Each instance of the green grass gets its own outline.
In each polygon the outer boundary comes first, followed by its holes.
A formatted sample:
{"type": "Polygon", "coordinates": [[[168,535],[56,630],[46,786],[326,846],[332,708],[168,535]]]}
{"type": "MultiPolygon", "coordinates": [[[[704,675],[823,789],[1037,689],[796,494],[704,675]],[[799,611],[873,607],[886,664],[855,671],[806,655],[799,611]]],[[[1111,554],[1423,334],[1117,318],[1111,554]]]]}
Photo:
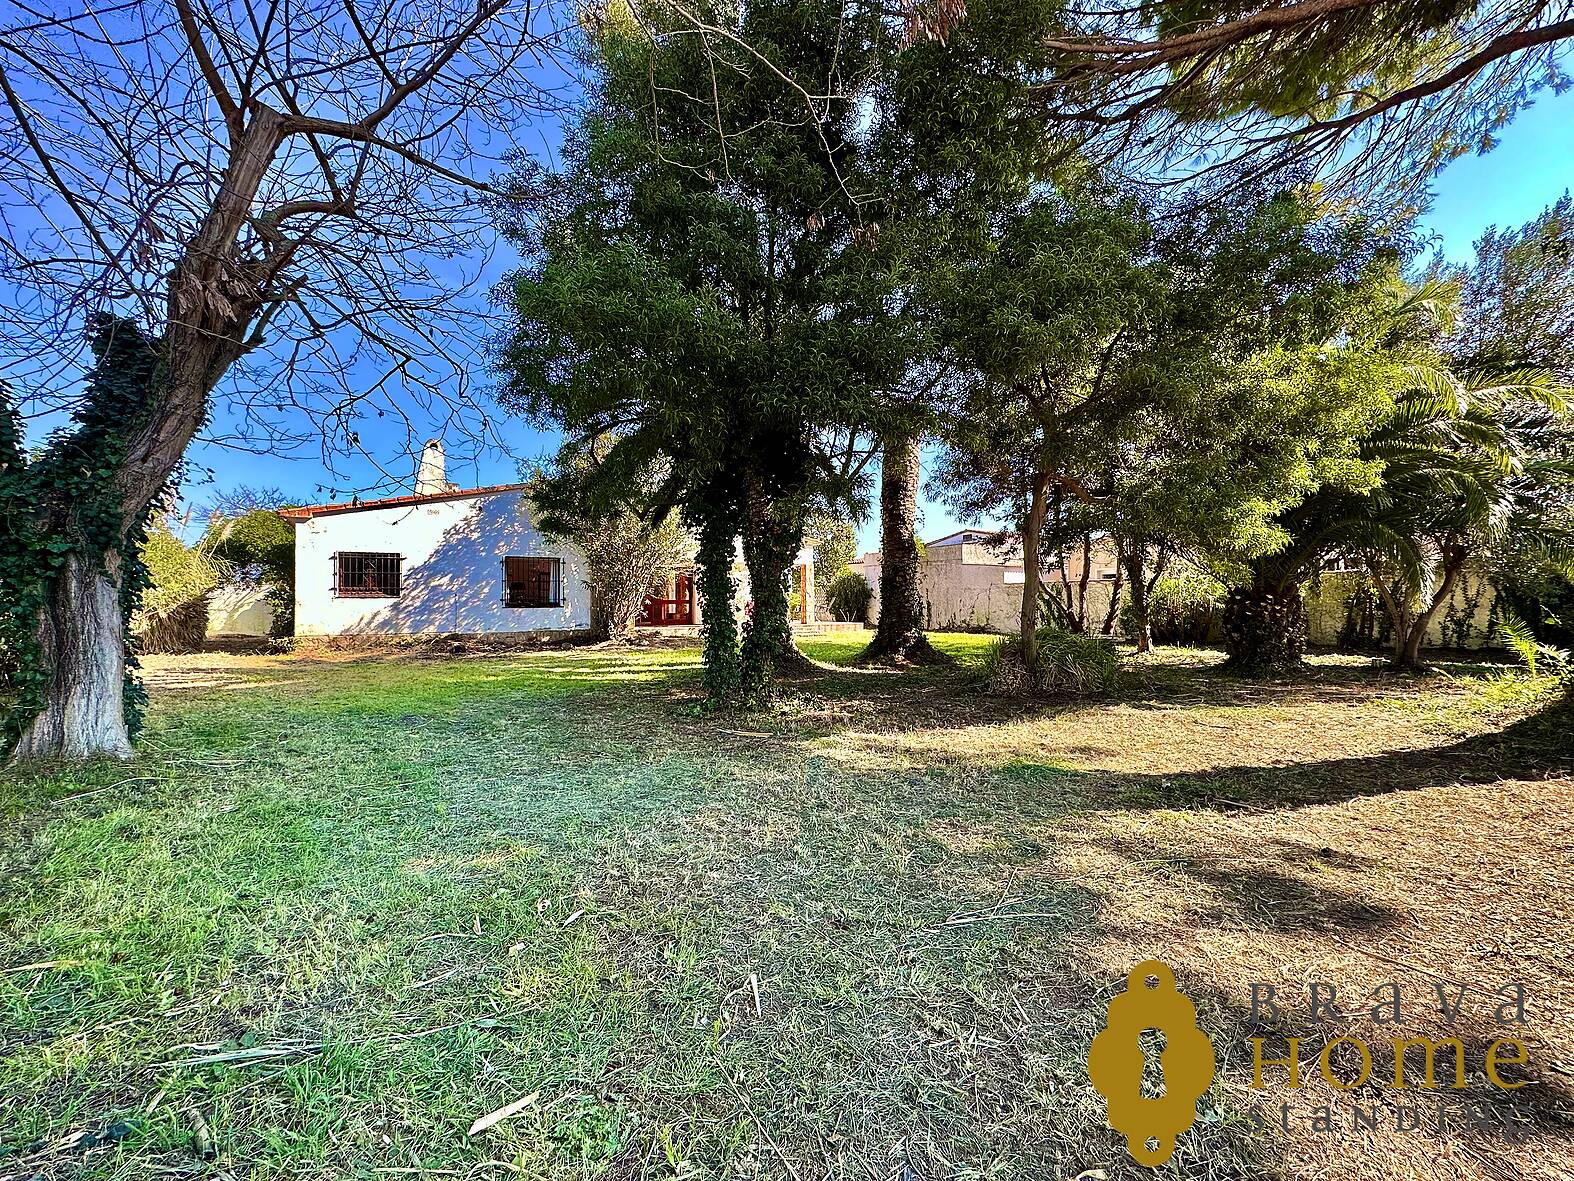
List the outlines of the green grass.
{"type": "MultiPolygon", "coordinates": [[[[959,667],[896,674],[847,669],[792,688],[778,712],[736,719],[697,713],[697,652],[584,650],[460,660],[237,661],[185,688],[157,688],[137,761],[0,779],[0,1176],[146,1177],[157,1168],[263,1178],[427,1176],[987,1178],[1123,1174],[1123,1156],[1081,1067],[1111,981],[1088,979],[1086,945],[1098,908],[1079,882],[1040,880],[1015,903],[1031,920],[947,922],[987,911],[1104,782],[1021,740],[1034,726],[1082,724],[1082,713],[982,700],[972,684],[990,637],[941,636],[959,667]],[[471,1138],[476,1117],[527,1098],[518,1114],[471,1138]]],[[[1274,1148],[1247,1135],[1229,1095],[1216,1091],[1168,1174],[1261,1177],[1274,1148]]],[[[1195,659],[1179,655],[1138,680],[1133,695],[1197,692],[1195,659]]],[[[854,635],[805,644],[825,664],[848,664],[864,640],[854,635]]]]}

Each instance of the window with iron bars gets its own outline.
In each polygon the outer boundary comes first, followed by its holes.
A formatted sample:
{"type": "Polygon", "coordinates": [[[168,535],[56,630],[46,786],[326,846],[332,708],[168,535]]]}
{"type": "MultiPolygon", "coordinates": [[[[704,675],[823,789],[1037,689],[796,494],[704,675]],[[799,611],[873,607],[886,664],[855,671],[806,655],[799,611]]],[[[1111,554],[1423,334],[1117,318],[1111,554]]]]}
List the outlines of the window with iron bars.
{"type": "Polygon", "coordinates": [[[512,556],[503,558],[503,579],[504,605],[511,608],[556,607],[561,605],[561,559],[550,557],[512,556]]]}
{"type": "Polygon", "coordinates": [[[401,571],[402,555],[395,553],[367,552],[339,552],[334,555],[335,576],[334,591],[337,597],[399,597],[401,592],[401,571]]]}

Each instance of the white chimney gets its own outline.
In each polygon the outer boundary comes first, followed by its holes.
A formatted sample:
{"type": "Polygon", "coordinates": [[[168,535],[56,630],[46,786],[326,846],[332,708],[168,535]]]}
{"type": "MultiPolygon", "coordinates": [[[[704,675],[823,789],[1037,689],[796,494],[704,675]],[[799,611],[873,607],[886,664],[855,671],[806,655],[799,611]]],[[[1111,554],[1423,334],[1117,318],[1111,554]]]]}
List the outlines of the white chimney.
{"type": "Polygon", "coordinates": [[[441,493],[450,490],[446,481],[444,446],[440,439],[435,438],[426,442],[421,452],[415,480],[415,494],[424,495],[441,493]]]}

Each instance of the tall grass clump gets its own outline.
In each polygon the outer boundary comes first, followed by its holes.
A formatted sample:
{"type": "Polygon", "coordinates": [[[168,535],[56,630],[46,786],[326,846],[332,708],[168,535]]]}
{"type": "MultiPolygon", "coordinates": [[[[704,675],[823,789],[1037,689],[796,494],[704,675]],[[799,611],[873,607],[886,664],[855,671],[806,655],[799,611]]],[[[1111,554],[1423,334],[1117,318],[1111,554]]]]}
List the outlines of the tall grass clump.
{"type": "Polygon", "coordinates": [[[229,564],[213,556],[206,542],[187,548],[161,519],[152,524],[141,556],[148,567],[150,582],[131,625],[137,651],[144,654],[193,652],[201,649],[208,623],[208,595],[230,576],[229,564]]]}
{"type": "Polygon", "coordinates": [[[1106,636],[1081,634],[1047,626],[1037,632],[1038,654],[1036,676],[1030,676],[1022,660],[1021,643],[1019,637],[1003,637],[986,654],[982,674],[991,692],[1013,695],[1036,695],[1074,697],[1104,696],[1113,692],[1118,681],[1119,659],[1113,640],[1106,636]]]}

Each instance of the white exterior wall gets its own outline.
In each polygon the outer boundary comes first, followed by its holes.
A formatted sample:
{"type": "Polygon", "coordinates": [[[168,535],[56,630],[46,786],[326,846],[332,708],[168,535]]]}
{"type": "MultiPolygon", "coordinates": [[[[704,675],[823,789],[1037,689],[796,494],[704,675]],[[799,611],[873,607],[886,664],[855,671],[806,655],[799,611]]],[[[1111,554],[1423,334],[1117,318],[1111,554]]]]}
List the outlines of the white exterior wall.
{"type": "Polygon", "coordinates": [[[534,526],[532,506],[524,491],[506,491],[456,499],[324,514],[296,522],[296,635],[463,633],[467,634],[581,630],[589,627],[589,598],[583,555],[569,543],[549,543],[534,526]],[[509,556],[541,556],[562,558],[562,605],[555,608],[511,608],[503,605],[502,558],[509,556]],[[403,556],[400,598],[336,597],[333,555],[340,552],[396,552],[403,556]]]}
{"type": "Polygon", "coordinates": [[[218,588],[209,596],[207,636],[232,636],[265,637],[270,635],[274,612],[267,597],[269,588],[265,586],[245,584],[228,584],[218,588]]]}

